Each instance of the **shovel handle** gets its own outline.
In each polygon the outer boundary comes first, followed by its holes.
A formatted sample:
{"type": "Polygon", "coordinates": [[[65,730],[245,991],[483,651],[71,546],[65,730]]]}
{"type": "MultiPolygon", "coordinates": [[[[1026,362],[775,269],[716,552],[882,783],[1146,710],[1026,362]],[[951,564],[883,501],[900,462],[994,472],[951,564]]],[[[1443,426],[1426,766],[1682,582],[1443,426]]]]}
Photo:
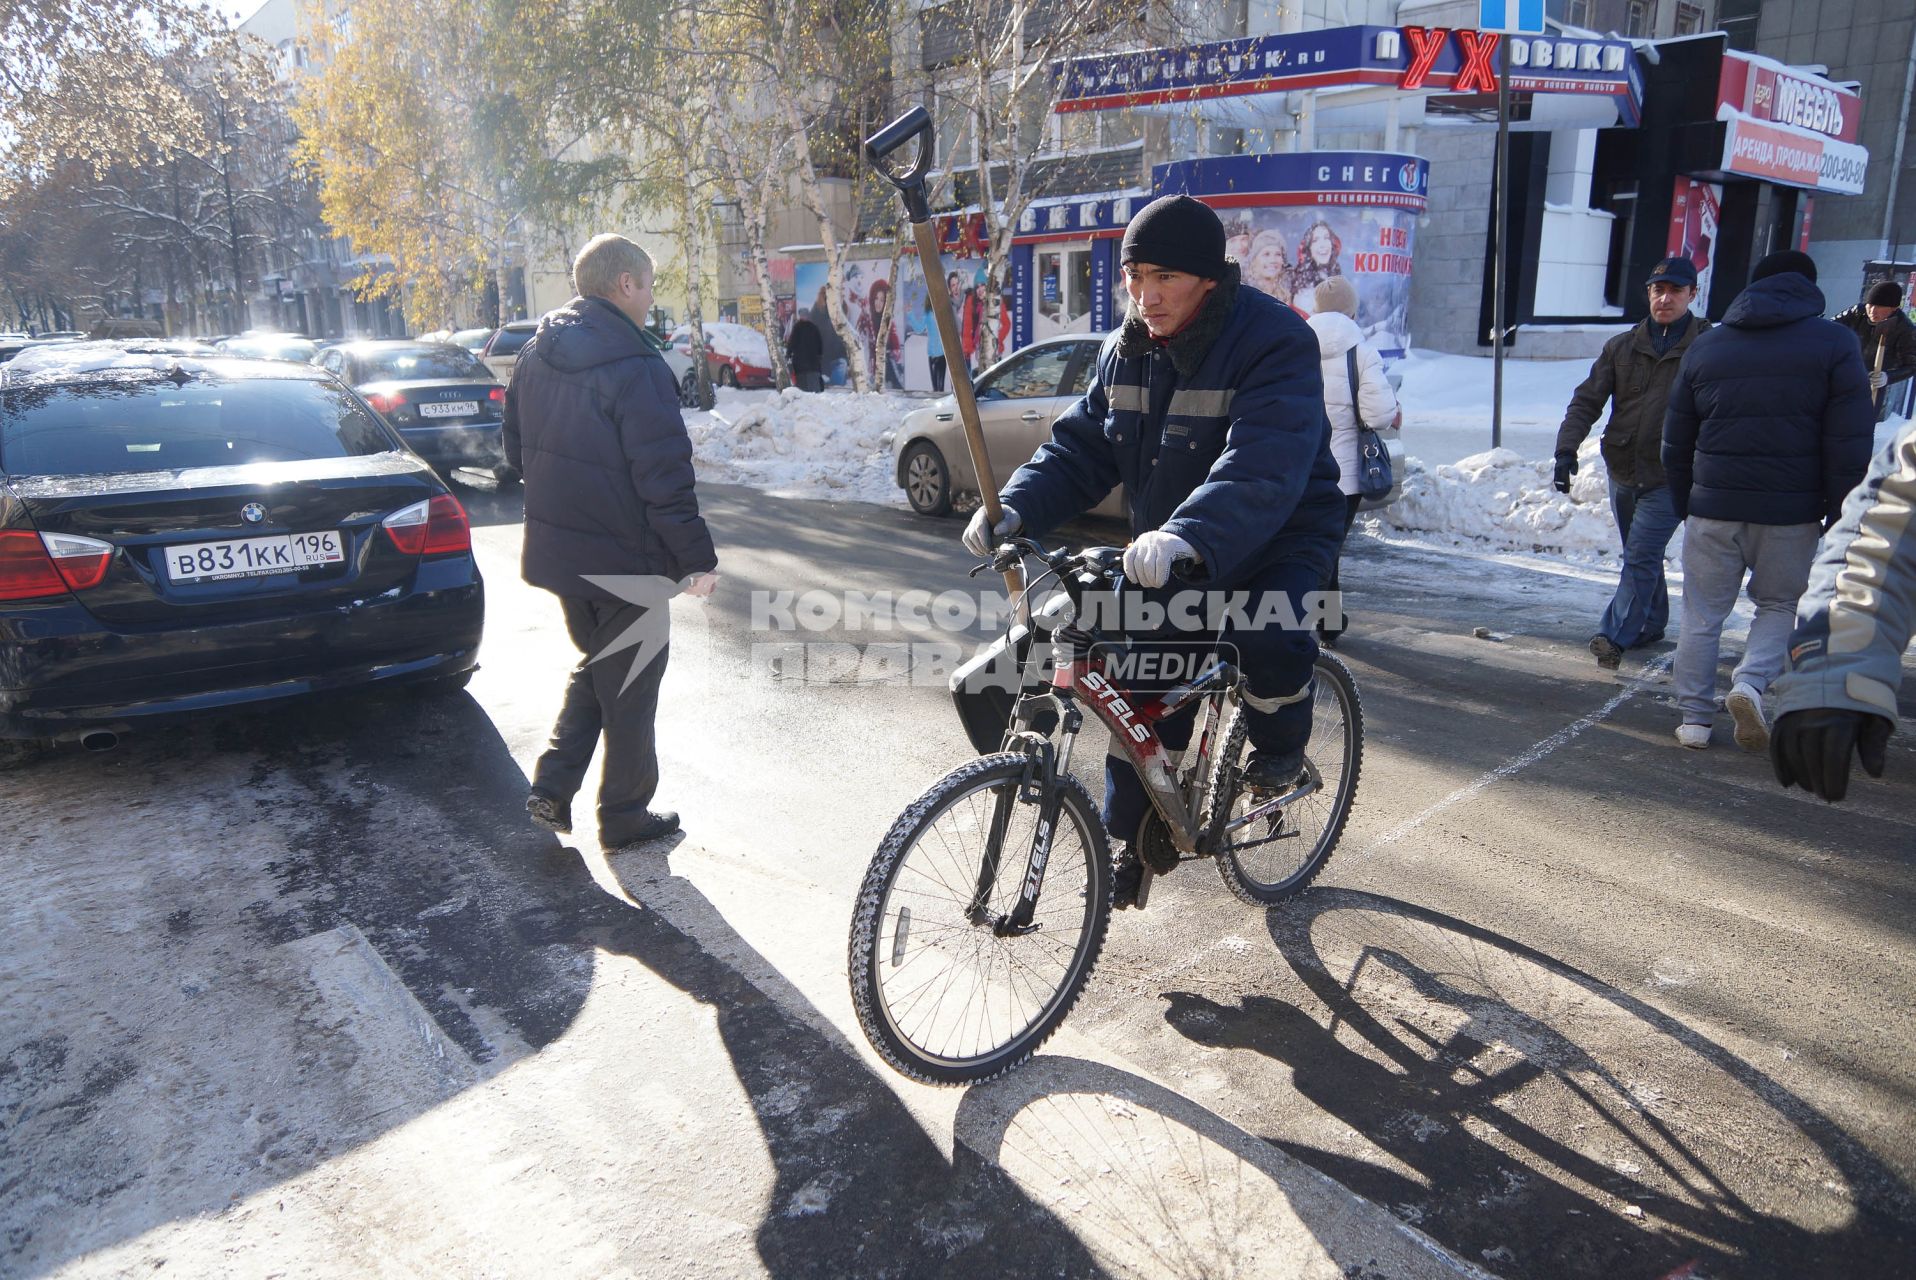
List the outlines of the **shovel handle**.
{"type": "Polygon", "coordinates": [[[898,189],[904,199],[909,220],[914,223],[927,222],[931,216],[924,182],[932,161],[934,125],[929,112],[920,104],[913,107],[865,141],[864,148],[867,160],[877,172],[898,189]],[[919,144],[917,154],[909,165],[901,169],[894,166],[891,156],[915,139],[919,144]]]}

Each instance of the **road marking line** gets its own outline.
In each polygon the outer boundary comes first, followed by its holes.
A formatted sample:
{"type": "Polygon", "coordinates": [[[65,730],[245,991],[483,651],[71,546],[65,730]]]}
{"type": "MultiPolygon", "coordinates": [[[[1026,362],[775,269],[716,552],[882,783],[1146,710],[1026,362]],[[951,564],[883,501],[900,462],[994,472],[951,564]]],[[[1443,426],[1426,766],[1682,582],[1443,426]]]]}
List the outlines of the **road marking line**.
{"type": "Polygon", "coordinates": [[[1386,848],[1416,831],[1432,819],[1460,804],[1467,802],[1493,784],[1515,774],[1545,758],[1592,727],[1605,721],[1626,701],[1649,686],[1670,666],[1673,654],[1666,654],[1648,663],[1641,673],[1600,708],[1563,728],[1430,806],[1371,843],[1364,852],[1369,853],[1386,848]]]}

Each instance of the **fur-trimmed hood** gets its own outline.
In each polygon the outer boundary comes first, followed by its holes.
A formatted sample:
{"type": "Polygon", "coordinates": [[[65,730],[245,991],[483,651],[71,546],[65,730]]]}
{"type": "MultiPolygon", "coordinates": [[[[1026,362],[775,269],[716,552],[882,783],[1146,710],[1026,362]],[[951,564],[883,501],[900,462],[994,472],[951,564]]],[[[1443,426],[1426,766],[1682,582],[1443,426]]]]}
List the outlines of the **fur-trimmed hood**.
{"type": "MultiPolygon", "coordinates": [[[[1181,377],[1189,377],[1199,369],[1231,317],[1237,301],[1241,278],[1239,265],[1228,261],[1225,273],[1207,296],[1197,316],[1166,344],[1173,366],[1181,377]]],[[[1126,316],[1120,328],[1116,350],[1122,358],[1137,358],[1146,355],[1158,345],[1134,306],[1128,305],[1126,316]]]]}

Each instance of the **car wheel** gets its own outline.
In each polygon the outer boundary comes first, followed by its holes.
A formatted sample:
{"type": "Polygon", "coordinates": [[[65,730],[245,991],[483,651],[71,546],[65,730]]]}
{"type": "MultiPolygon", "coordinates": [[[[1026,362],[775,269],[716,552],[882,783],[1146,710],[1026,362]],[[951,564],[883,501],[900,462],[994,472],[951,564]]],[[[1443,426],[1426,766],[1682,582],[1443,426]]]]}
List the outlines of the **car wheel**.
{"type": "Polygon", "coordinates": [[[906,449],[901,470],[906,495],[913,510],[923,515],[942,517],[950,513],[952,506],[951,476],[946,461],[935,445],[919,440],[906,449]]]}
{"type": "Polygon", "coordinates": [[[720,365],[718,376],[719,385],[735,389],[738,385],[738,379],[736,371],[730,364],[720,365]]]}
{"type": "Polygon", "coordinates": [[[698,392],[696,370],[688,367],[680,383],[680,399],[682,407],[694,408],[698,407],[698,392]]]}

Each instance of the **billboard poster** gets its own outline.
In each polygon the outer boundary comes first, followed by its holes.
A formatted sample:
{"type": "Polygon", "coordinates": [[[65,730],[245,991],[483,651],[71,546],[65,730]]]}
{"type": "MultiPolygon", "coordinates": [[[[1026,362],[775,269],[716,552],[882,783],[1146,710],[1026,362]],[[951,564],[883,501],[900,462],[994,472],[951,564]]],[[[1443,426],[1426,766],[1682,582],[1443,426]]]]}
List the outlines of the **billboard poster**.
{"type": "Polygon", "coordinates": [[[1681,256],[1689,258],[1698,271],[1698,290],[1693,309],[1697,314],[1707,314],[1713,271],[1713,255],[1717,238],[1723,188],[1721,184],[1709,183],[1680,175],[1676,180],[1672,206],[1670,228],[1666,243],[1666,256],[1681,256]]]}
{"type": "MultiPolygon", "coordinates": [[[[1386,358],[1400,358],[1410,347],[1408,317],[1416,213],[1406,209],[1331,205],[1220,208],[1227,235],[1227,254],[1239,262],[1245,283],[1283,301],[1308,317],[1315,309],[1315,286],[1336,275],[1353,284],[1358,300],[1357,322],[1371,344],[1386,358]]],[[[1113,303],[1123,315],[1123,285],[1119,280],[1113,303]]]]}
{"type": "MultiPolygon", "coordinates": [[[[892,326],[882,350],[874,332],[893,284],[890,259],[863,259],[846,262],[842,300],[850,327],[866,344],[867,369],[884,371],[884,387],[913,391],[931,391],[929,330],[932,323],[924,280],[913,254],[899,259],[899,295],[893,309],[892,326]]],[[[842,341],[832,327],[826,301],[827,263],[797,263],[794,268],[795,309],[811,316],[823,335],[825,380],[835,385],[849,385],[849,361],[842,341]]],[[[975,328],[985,260],[946,255],[942,260],[961,333],[968,322],[975,328]]]]}

